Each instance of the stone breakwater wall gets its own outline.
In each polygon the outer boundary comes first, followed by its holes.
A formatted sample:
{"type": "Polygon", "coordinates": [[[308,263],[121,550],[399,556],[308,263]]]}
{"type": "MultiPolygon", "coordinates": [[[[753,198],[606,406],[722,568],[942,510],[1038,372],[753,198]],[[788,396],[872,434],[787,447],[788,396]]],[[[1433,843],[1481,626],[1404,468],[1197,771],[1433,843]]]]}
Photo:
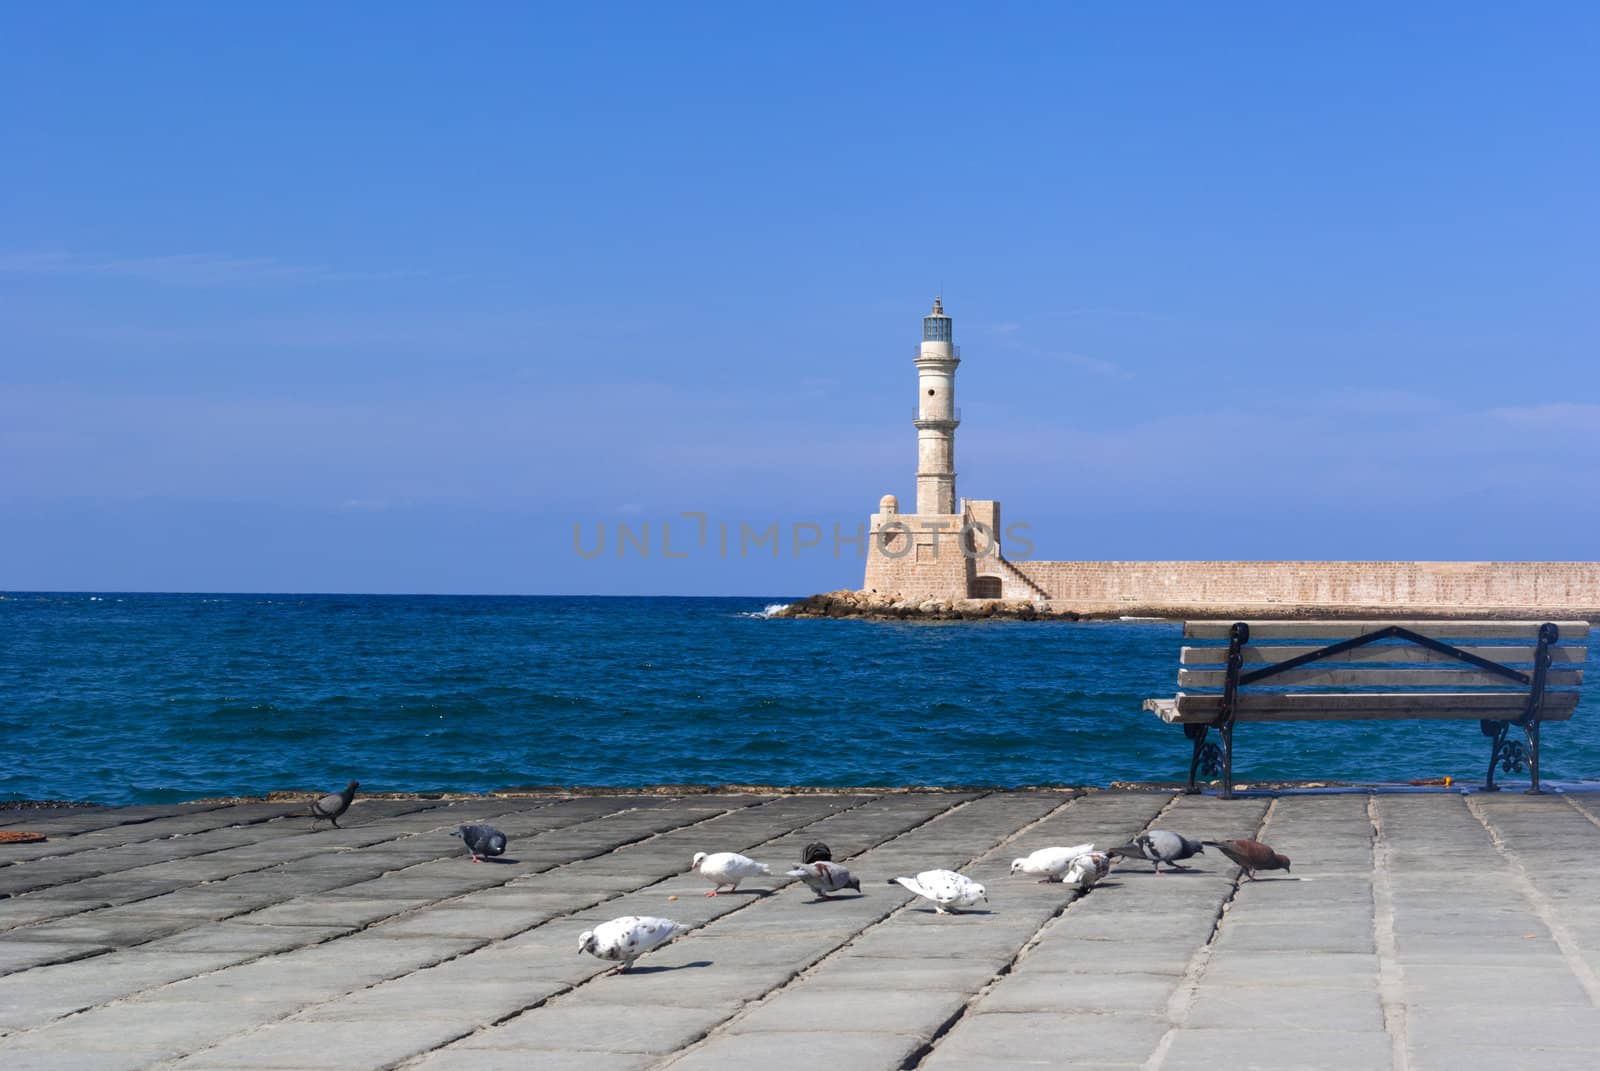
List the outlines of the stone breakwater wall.
{"type": "Polygon", "coordinates": [[[1245,562],[1239,561],[1091,562],[1025,561],[1007,563],[1030,582],[1031,592],[1007,585],[1005,598],[963,598],[964,591],[933,596],[877,591],[836,591],[802,600],[780,615],[792,617],[866,617],[956,619],[1064,619],[1148,616],[1169,618],[1409,617],[1561,618],[1600,621],[1600,562],[1245,562]]]}
{"type": "Polygon", "coordinates": [[[1315,608],[1322,610],[1359,607],[1395,611],[1566,613],[1590,618],[1600,613],[1600,562],[1250,561],[1025,561],[1010,563],[1040,589],[1052,604],[1082,612],[1103,613],[1119,607],[1184,607],[1315,608]]]}

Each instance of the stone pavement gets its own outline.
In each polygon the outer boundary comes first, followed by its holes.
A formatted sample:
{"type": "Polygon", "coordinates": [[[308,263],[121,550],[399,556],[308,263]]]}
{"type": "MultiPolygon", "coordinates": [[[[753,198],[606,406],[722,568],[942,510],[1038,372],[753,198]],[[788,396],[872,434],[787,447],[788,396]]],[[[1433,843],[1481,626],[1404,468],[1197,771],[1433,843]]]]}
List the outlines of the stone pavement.
{"type": "Polygon", "coordinates": [[[0,847],[0,1068],[31,1069],[328,1069],[690,1071],[734,1067],[982,1071],[1013,1067],[1294,1068],[1600,1067],[1600,798],[1583,795],[1342,794],[1220,799],[1153,793],[1019,792],[358,800],[339,829],[318,828],[281,802],[7,814],[6,826],[48,833],[47,843],[0,847]],[[1248,883],[1213,850],[1189,873],[1155,876],[1146,864],[1125,863],[1088,895],[1007,875],[1011,858],[1049,844],[1118,843],[1151,826],[1208,838],[1258,836],[1295,860],[1293,873],[1248,883]],[[864,895],[821,902],[784,877],[711,900],[688,866],[694,851],[741,850],[781,869],[819,838],[863,880],[864,895]],[[577,950],[581,930],[626,913],[667,915],[695,928],[624,975],[577,950]],[[942,917],[886,879],[937,866],[957,868],[989,886],[987,911],[942,917]],[[473,864],[447,832],[467,820],[494,822],[511,836],[510,861],[473,864]]]}

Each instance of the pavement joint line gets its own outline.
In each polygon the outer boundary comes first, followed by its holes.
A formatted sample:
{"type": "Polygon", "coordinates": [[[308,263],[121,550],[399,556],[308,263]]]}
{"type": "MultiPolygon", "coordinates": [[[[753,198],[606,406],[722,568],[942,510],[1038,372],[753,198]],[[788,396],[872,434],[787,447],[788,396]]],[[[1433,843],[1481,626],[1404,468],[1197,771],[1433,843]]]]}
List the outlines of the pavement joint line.
{"type": "Polygon", "coordinates": [[[1507,844],[1477,798],[1465,794],[1462,799],[1466,807],[1482,825],[1510,871],[1514,884],[1540,920],[1549,930],[1565,962],[1596,1008],[1600,1008],[1600,978],[1584,957],[1582,947],[1558,917],[1553,903],[1532,881],[1517,852],[1507,844]]]}
{"type": "Polygon", "coordinates": [[[1383,819],[1376,794],[1368,796],[1367,810],[1372,826],[1373,868],[1373,915],[1374,937],[1379,967],[1378,995],[1382,1006],[1385,1031],[1390,1035],[1392,1047],[1392,1066],[1395,1071],[1410,1071],[1410,1059],[1407,1012],[1403,969],[1399,959],[1395,928],[1395,900],[1390,874],[1390,847],[1385,836],[1383,819]]]}
{"type": "Polygon", "coordinates": [[[1571,794],[1563,792],[1560,796],[1562,800],[1574,809],[1593,825],[1600,827],[1600,818],[1587,808],[1578,803],[1571,794]]]}
{"type": "MultiPolygon", "coordinates": [[[[515,932],[487,940],[475,946],[463,949],[419,967],[409,969],[391,977],[379,979],[328,1000],[310,1002],[284,1015],[220,1039],[191,1052],[167,1060],[158,1065],[164,1067],[200,1054],[261,1029],[265,1026],[283,1022],[303,1014],[307,1011],[367,991],[387,982],[432,968],[540,928],[611,901],[625,897],[678,877],[678,872],[629,890],[613,893],[584,907],[551,916],[515,932]]],[[[542,874],[576,863],[609,855],[621,849],[636,845],[652,839],[692,829],[699,825],[730,815],[749,812],[785,800],[781,795],[757,800],[740,807],[729,807],[715,814],[656,833],[650,834],[614,845],[594,854],[531,873],[542,874]]],[[[576,984],[544,997],[499,1019],[482,1026],[475,1026],[431,1048],[403,1056],[385,1067],[398,1067],[434,1052],[483,1029],[496,1026],[523,1013],[546,1003],[601,975],[595,975],[576,984]]],[[[420,905],[400,913],[367,923],[346,933],[332,936],[309,947],[313,947],[356,934],[380,923],[394,920],[404,914],[423,911],[470,896],[470,892],[420,905]]],[[[821,821],[856,810],[884,797],[870,795],[851,806],[830,813],[767,840],[776,840],[821,821]]],[[[732,914],[753,905],[757,901],[742,905],[725,914],[732,914]]],[[[504,883],[487,888],[502,887],[524,874],[518,874],[504,883]]],[[[613,814],[631,813],[639,808],[626,808],[613,814]]],[[[699,929],[714,919],[693,928],[699,929]]],[[[753,850],[759,845],[751,845],[748,850],[753,850]]]]}
{"type": "MultiPolygon", "coordinates": [[[[1223,921],[1243,885],[1244,873],[1241,867],[1232,880],[1232,887],[1216,908],[1211,930],[1192,956],[1178,985],[1169,999],[1167,1013],[1170,1025],[1143,1066],[1143,1071],[1160,1071],[1179,1032],[1184,1026],[1198,998],[1199,987],[1208,968],[1223,921]]],[[[1271,821],[1281,797],[1273,796],[1262,816],[1253,838],[1259,841],[1271,821]]]]}
{"type": "MultiPolygon", "coordinates": [[[[925,1043],[902,1064],[902,1071],[915,1071],[933,1054],[941,1040],[964,1019],[974,1006],[986,996],[1025,959],[1028,954],[1043,941],[1049,930],[1053,929],[1074,905],[1082,901],[1087,894],[1080,888],[1048,918],[1042,923],[1031,937],[1023,943],[1011,960],[1006,963],[934,1032],[925,1043]]],[[[1153,828],[1160,819],[1183,798],[1183,794],[1175,793],[1157,812],[1136,831],[1124,838],[1124,843],[1131,842],[1134,837],[1153,828]]],[[[1053,816],[1053,812],[1038,821],[1042,822],[1053,816]]]]}
{"type": "MultiPolygon", "coordinates": [[[[277,951],[268,951],[257,955],[248,957],[220,967],[164,982],[159,985],[147,987],[121,996],[104,1004],[97,1004],[75,1009],[55,1018],[42,1023],[13,1032],[7,1036],[13,1037],[26,1034],[64,1021],[93,1010],[98,1007],[118,1005],[129,1002],[135,997],[181,982],[217,974],[232,968],[243,966],[276,956],[284,953],[277,951]]],[[[507,881],[495,886],[488,886],[485,888],[494,888],[501,887],[528,874],[546,874],[573,864],[606,855],[615,850],[639,843],[652,837],[691,828],[702,823],[730,814],[734,814],[751,809],[769,803],[775,802],[782,797],[774,797],[770,799],[756,801],[737,808],[731,807],[712,815],[654,834],[648,834],[642,837],[620,843],[602,852],[546,867],[541,870],[521,872],[508,877],[507,881]]],[[[382,922],[388,922],[409,914],[422,911],[461,899],[475,892],[480,892],[484,890],[474,890],[436,901],[431,901],[411,907],[387,916],[354,926],[342,932],[329,935],[319,940],[314,941],[300,947],[306,949],[319,947],[341,939],[357,935],[382,922]]],[[[616,815],[632,813],[639,809],[632,807],[626,807],[620,810],[575,823],[569,826],[559,827],[555,832],[561,832],[581,826],[587,821],[600,821],[616,815]]],[[[466,949],[436,961],[428,966],[436,966],[441,963],[476,950],[477,949],[466,949]]],[[[360,987],[343,996],[348,996],[391,979],[381,979],[366,986],[360,987]]],[[[148,942],[138,942],[121,949],[113,949],[102,952],[96,955],[107,955],[114,951],[123,951],[127,948],[135,948],[148,942]]],[[[310,1003],[291,1012],[290,1015],[298,1014],[303,1011],[320,1003],[328,1003],[324,1001],[310,1003]]],[[[223,921],[252,913],[261,909],[253,908],[224,918],[223,921]]],[[[252,1027],[222,1040],[228,1040],[258,1028],[252,1027]]],[[[504,938],[492,939],[479,947],[484,947],[504,938]]],[[[520,932],[526,932],[544,923],[537,923],[520,932]]],[[[411,865],[416,866],[428,865],[432,860],[425,862],[411,865]]],[[[360,879],[346,884],[357,884],[361,881],[374,879],[360,879]]],[[[94,957],[83,957],[69,962],[81,962],[81,960],[94,957]]],[[[184,1058],[191,1054],[184,1054],[184,1058]]],[[[391,871],[385,873],[395,873],[391,871]]],[[[333,886],[337,888],[342,886],[333,886]]]]}
{"type": "MultiPolygon", "coordinates": [[[[698,1048],[732,1023],[779,997],[792,986],[814,974],[871,932],[913,907],[916,897],[909,897],[899,907],[893,908],[879,919],[863,927],[810,965],[795,972],[785,981],[743,1004],[732,1014],[710,1028],[689,1044],[670,1054],[651,1066],[652,1071],[667,1068],[698,1048]]],[[[970,866],[1063,811],[1088,795],[1080,793],[1073,795],[1046,813],[992,844],[989,848],[958,865],[957,869],[970,866]]],[[[924,822],[874,846],[874,850],[915,831],[928,823],[924,822]]],[[[911,1067],[919,1059],[923,1050],[919,1049],[902,1067],[911,1067]]],[[[952,813],[957,808],[951,808],[930,820],[952,813]]],[[[939,1033],[947,1028],[948,1024],[940,1024],[939,1033]]],[[[952,1015],[951,1022],[960,1015],[959,1011],[952,1015]]]]}

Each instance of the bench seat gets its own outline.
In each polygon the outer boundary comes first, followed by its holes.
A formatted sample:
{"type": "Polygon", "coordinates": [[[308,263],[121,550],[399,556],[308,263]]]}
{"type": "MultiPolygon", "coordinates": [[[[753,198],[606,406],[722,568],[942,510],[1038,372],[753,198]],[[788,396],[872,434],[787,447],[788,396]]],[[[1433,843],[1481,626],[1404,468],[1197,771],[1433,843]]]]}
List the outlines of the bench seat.
{"type": "MultiPolygon", "coordinates": [[[[1233,721],[1244,722],[1415,719],[1517,720],[1523,716],[1527,696],[1516,694],[1453,693],[1410,693],[1402,692],[1335,695],[1316,693],[1240,694],[1233,721]]],[[[1168,724],[1212,723],[1221,713],[1222,697],[1217,695],[1191,695],[1181,693],[1174,698],[1145,700],[1145,709],[1156,713],[1168,724]]],[[[1551,692],[1546,695],[1541,720],[1547,721],[1571,719],[1579,697],[1576,692],[1551,692]]]]}
{"type": "Polygon", "coordinates": [[[1196,770],[1221,774],[1224,798],[1232,794],[1233,727],[1238,723],[1421,719],[1426,720],[1474,720],[1493,741],[1486,788],[1492,789],[1496,764],[1510,772],[1531,769],[1533,792],[1538,790],[1538,727],[1541,722],[1571,719],[1578,705],[1587,651],[1588,623],[1462,620],[1294,620],[1245,622],[1187,621],[1184,636],[1203,643],[1181,648],[1176,697],[1147,699],[1143,707],[1168,724],[1182,725],[1194,746],[1189,785],[1196,792],[1196,770]],[[1513,724],[1523,729],[1528,745],[1507,738],[1513,724]],[[1221,747],[1207,739],[1215,729],[1221,747]]]}

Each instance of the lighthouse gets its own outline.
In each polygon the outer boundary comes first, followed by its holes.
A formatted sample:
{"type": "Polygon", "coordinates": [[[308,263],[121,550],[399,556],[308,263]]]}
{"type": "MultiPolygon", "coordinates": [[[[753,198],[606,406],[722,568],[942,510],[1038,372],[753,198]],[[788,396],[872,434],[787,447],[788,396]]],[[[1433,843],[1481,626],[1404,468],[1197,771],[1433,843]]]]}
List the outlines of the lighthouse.
{"type": "Polygon", "coordinates": [[[952,319],[942,310],[942,298],[936,298],[930,312],[922,321],[922,337],[915,361],[918,374],[918,397],[914,420],[918,436],[918,467],[916,475],[916,514],[921,515],[951,515],[957,513],[954,461],[954,432],[960,421],[954,402],[955,374],[960,361],[959,348],[953,344],[952,319]]]}
{"type": "Polygon", "coordinates": [[[954,433],[961,420],[954,393],[956,371],[961,359],[959,349],[954,343],[951,317],[944,312],[941,299],[935,299],[930,312],[922,318],[921,339],[916,349],[917,399],[912,420],[917,432],[916,505],[914,512],[900,513],[897,495],[884,494],[867,527],[866,564],[863,590],[894,598],[951,599],[1000,596],[1004,583],[996,535],[999,531],[999,502],[958,499],[954,461],[954,433]]]}

